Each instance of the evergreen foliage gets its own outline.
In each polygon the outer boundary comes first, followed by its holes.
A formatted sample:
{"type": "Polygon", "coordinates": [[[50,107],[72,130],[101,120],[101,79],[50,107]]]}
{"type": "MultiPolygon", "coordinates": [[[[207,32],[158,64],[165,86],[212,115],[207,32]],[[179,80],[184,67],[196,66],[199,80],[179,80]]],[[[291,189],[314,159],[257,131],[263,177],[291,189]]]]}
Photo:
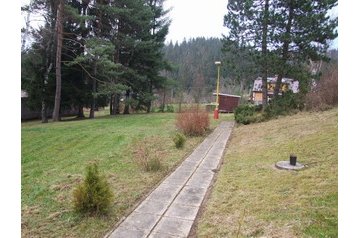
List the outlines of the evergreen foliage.
{"type": "Polygon", "coordinates": [[[295,94],[291,91],[290,91],[286,93],[281,97],[277,97],[272,100],[266,108],[265,107],[264,114],[265,118],[269,119],[270,118],[274,118],[280,115],[288,115],[292,113],[295,113],[301,110],[303,110],[304,106],[304,99],[301,94],[295,94]]]}
{"type": "Polygon", "coordinates": [[[250,124],[251,121],[250,118],[251,117],[254,115],[255,111],[255,106],[250,105],[246,104],[242,105],[241,105],[235,109],[234,116],[235,114],[235,121],[238,123],[245,124],[243,125],[250,124]]]}
{"type": "Polygon", "coordinates": [[[80,213],[94,215],[104,214],[108,212],[112,202],[113,194],[107,181],[104,177],[100,175],[98,169],[98,165],[95,163],[88,166],[87,165],[85,179],[80,185],[78,185],[75,189],[73,193],[73,202],[75,210],[80,213]]]}
{"type": "Polygon", "coordinates": [[[215,88],[216,78],[216,69],[214,62],[221,59],[221,49],[222,45],[220,40],[215,38],[206,39],[204,38],[197,38],[195,39],[185,40],[180,44],[171,42],[163,48],[165,57],[172,66],[172,70],[166,73],[167,77],[177,81],[175,93],[179,94],[183,92],[196,96],[196,101],[203,94],[211,91],[215,88]]]}
{"type": "Polygon", "coordinates": [[[263,109],[261,104],[257,106],[249,104],[245,104],[241,105],[235,109],[235,122],[246,125],[248,124],[266,121],[279,116],[293,114],[298,112],[304,109],[304,96],[301,94],[295,94],[291,91],[287,91],[282,97],[278,97],[269,102],[267,106],[263,109]]]}
{"type": "Polygon", "coordinates": [[[186,137],[181,133],[176,133],[173,138],[173,142],[175,143],[176,148],[178,148],[178,149],[183,147],[185,143],[186,139],[186,137]]]}
{"type": "MultiPolygon", "coordinates": [[[[217,38],[207,38],[199,37],[194,39],[186,40],[179,44],[171,42],[163,48],[166,60],[171,64],[171,70],[165,71],[164,76],[173,80],[174,84],[171,85],[174,95],[180,102],[184,102],[184,95],[189,95],[192,99],[192,103],[205,102],[210,101],[211,94],[216,88],[217,72],[217,68],[214,63],[216,61],[223,61],[222,65],[220,85],[223,92],[231,94],[240,94],[247,93],[252,80],[254,79],[253,74],[246,73],[247,71],[243,74],[235,68],[235,64],[240,64],[244,69],[246,65],[252,64],[243,54],[239,61],[236,59],[237,55],[231,54],[229,48],[222,53],[223,45],[221,40],[217,38]],[[230,54],[235,60],[229,63],[226,56],[230,54]],[[246,80],[237,80],[242,78],[246,80]]],[[[251,70],[257,67],[251,65],[251,70]]]]}
{"type": "MultiPolygon", "coordinates": [[[[100,106],[106,105],[110,102],[111,114],[117,114],[119,110],[119,98],[126,96],[128,108],[129,100],[135,101],[135,109],[143,108],[149,112],[154,95],[153,90],[163,88],[167,80],[159,72],[168,67],[162,51],[170,22],[166,16],[168,12],[163,10],[163,0],[131,0],[95,1],[63,0],[64,5],[63,20],[57,24],[63,26],[63,42],[62,49],[56,49],[58,33],[55,29],[57,20],[56,15],[58,6],[56,1],[34,1],[21,9],[30,13],[40,12],[44,18],[46,24],[40,27],[40,31],[34,30],[30,32],[35,42],[24,50],[22,59],[25,61],[32,57],[36,54],[42,58],[35,68],[37,76],[32,73],[30,69],[24,69],[22,77],[22,89],[29,91],[30,101],[38,101],[32,104],[38,109],[41,101],[32,92],[36,89],[27,82],[34,79],[37,85],[45,85],[43,71],[49,70],[48,77],[55,73],[55,59],[56,51],[61,50],[61,89],[61,111],[67,106],[76,106],[81,109],[85,106],[91,108],[90,117],[94,117],[94,110],[100,106]]],[[[40,86],[42,95],[55,96],[55,88],[40,86]]],[[[23,62],[23,67],[30,67],[30,63],[23,62]]],[[[83,116],[83,111],[79,110],[79,116],[83,116]]],[[[45,82],[50,85],[51,77],[45,82]]],[[[48,98],[43,97],[42,101],[48,98]]]]}
{"type": "Polygon", "coordinates": [[[225,44],[227,48],[231,48],[233,53],[248,52],[251,60],[259,66],[259,72],[263,79],[263,90],[265,90],[265,80],[268,75],[278,75],[275,90],[276,97],[283,77],[289,77],[305,81],[302,83],[307,85],[306,78],[302,76],[307,69],[307,65],[310,61],[327,60],[326,54],[329,42],[337,37],[337,18],[332,18],[328,15],[329,11],[337,5],[337,0],[322,1],[300,0],[280,1],[282,0],[270,0],[260,1],[230,0],[228,3],[228,13],[225,17],[224,22],[226,26],[230,29],[229,35],[225,37],[225,44]]]}

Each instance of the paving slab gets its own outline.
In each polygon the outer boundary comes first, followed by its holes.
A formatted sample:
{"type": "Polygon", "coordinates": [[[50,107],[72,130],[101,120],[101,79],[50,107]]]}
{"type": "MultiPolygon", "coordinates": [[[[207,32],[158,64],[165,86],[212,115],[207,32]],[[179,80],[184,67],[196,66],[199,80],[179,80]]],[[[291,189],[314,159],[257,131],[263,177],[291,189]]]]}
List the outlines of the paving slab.
{"type": "Polygon", "coordinates": [[[143,231],[139,230],[130,230],[123,228],[121,229],[116,229],[111,235],[111,237],[124,238],[133,238],[142,237],[146,237],[147,234],[143,231]]]}
{"type": "Polygon", "coordinates": [[[222,122],[187,158],[174,172],[165,178],[161,184],[149,194],[145,200],[122,222],[109,234],[105,237],[116,238],[124,237],[129,238],[159,238],[164,237],[168,238],[175,237],[187,237],[190,231],[208,189],[212,182],[216,170],[219,166],[223,154],[234,124],[233,122],[222,122]]]}
{"type": "Polygon", "coordinates": [[[175,218],[167,217],[163,217],[153,231],[153,233],[161,233],[171,235],[177,237],[187,237],[190,231],[193,221],[191,220],[187,220],[175,218]]]}
{"type": "Polygon", "coordinates": [[[175,198],[174,203],[178,203],[180,204],[199,207],[205,195],[207,189],[199,187],[185,186],[183,189],[176,199],[175,198]]]}
{"type": "Polygon", "coordinates": [[[134,211],[131,215],[126,218],[124,222],[120,225],[120,228],[124,228],[125,230],[129,230],[142,231],[145,233],[149,233],[151,230],[159,220],[161,217],[157,215],[153,214],[139,213],[141,212],[134,211]]]}
{"type": "Polygon", "coordinates": [[[188,185],[192,187],[198,187],[207,189],[210,185],[213,177],[214,177],[214,172],[211,171],[213,170],[207,169],[202,169],[201,167],[200,171],[198,168],[198,170],[190,179],[187,184],[188,185]]]}
{"type": "Polygon", "coordinates": [[[149,200],[151,200],[160,201],[164,203],[167,202],[171,202],[177,195],[181,189],[183,185],[166,182],[167,183],[163,183],[156,188],[147,198],[149,200]]]}
{"type": "Polygon", "coordinates": [[[153,232],[147,237],[150,238],[178,238],[178,236],[176,235],[171,235],[164,233],[157,232],[153,232]]]}
{"type": "Polygon", "coordinates": [[[182,204],[177,203],[173,203],[172,205],[165,214],[166,217],[176,218],[194,221],[196,217],[199,207],[195,206],[190,206],[182,204]]]}
{"type": "Polygon", "coordinates": [[[160,200],[153,200],[147,199],[144,201],[137,207],[136,212],[140,213],[144,213],[158,215],[162,215],[168,208],[171,202],[172,201],[167,201],[167,202],[160,200]]]}

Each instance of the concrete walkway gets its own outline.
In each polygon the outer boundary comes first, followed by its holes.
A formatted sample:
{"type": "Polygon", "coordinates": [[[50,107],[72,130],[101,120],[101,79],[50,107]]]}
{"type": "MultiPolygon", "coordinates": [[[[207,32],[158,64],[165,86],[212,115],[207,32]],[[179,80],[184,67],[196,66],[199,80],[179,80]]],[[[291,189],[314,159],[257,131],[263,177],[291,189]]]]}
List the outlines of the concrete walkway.
{"type": "Polygon", "coordinates": [[[226,145],[231,133],[234,123],[232,122],[222,122],[194,151],[181,165],[158,186],[112,233],[107,236],[111,238],[162,237],[186,237],[188,236],[202,202],[214,176],[214,172],[218,167],[226,145]]]}

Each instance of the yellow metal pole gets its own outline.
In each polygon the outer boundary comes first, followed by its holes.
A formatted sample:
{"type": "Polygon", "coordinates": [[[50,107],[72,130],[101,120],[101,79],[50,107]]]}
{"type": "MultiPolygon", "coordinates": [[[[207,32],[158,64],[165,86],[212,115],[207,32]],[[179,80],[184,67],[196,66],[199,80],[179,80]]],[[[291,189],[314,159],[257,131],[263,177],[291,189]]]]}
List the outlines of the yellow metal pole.
{"type": "Polygon", "coordinates": [[[219,83],[220,73],[220,64],[218,64],[218,70],[217,83],[216,98],[216,109],[218,109],[219,103],[219,87],[220,81],[219,83]]]}
{"type": "Polygon", "coordinates": [[[221,63],[220,61],[216,61],[215,64],[217,65],[218,69],[217,83],[216,94],[216,106],[214,112],[214,119],[219,119],[219,87],[220,81],[219,83],[220,77],[220,69],[221,63]]]}

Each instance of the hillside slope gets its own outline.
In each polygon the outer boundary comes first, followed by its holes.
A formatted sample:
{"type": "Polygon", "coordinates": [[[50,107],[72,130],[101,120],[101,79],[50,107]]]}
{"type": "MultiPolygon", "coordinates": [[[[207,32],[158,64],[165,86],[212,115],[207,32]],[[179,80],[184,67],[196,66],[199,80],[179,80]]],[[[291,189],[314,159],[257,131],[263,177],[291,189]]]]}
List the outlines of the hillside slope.
{"type": "Polygon", "coordinates": [[[223,164],[217,178],[216,182],[199,219],[196,232],[198,237],[338,237],[338,110],[334,109],[329,111],[317,113],[301,113],[293,116],[289,116],[263,123],[237,127],[234,131],[225,155],[223,164]],[[288,160],[290,153],[296,153],[299,162],[306,165],[306,169],[296,172],[275,169],[275,163],[282,160],[288,160]]]}

